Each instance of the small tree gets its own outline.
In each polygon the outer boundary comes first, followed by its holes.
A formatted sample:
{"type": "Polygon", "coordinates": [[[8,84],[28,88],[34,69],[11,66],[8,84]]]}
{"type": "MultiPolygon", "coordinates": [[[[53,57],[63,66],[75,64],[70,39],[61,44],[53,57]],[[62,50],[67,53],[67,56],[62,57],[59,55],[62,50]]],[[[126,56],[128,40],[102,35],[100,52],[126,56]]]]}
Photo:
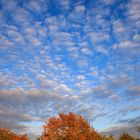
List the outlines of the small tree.
{"type": "Polygon", "coordinates": [[[137,129],[138,132],[140,132],[140,126],[138,126],[137,129]]]}
{"type": "Polygon", "coordinates": [[[135,140],[135,138],[134,138],[130,135],[128,133],[124,133],[120,136],[119,140],[135,140]]]}
{"type": "Polygon", "coordinates": [[[19,136],[19,140],[28,140],[28,138],[26,134],[19,136]]]}
{"type": "Polygon", "coordinates": [[[9,128],[0,128],[0,140],[28,140],[27,136],[26,135],[22,135],[20,136],[11,131],[9,128]]]}
{"type": "Polygon", "coordinates": [[[0,128],[0,140],[12,140],[16,139],[16,136],[10,129],[6,128],[0,128]]]}
{"type": "Polygon", "coordinates": [[[48,123],[44,125],[44,131],[42,135],[42,140],[100,140],[101,136],[100,134],[96,132],[82,116],[78,115],[76,115],[70,112],[70,113],[66,115],[60,112],[58,118],[53,117],[49,119],[48,123]]]}
{"type": "Polygon", "coordinates": [[[100,140],[115,140],[115,138],[111,135],[109,136],[102,136],[100,140]]]}

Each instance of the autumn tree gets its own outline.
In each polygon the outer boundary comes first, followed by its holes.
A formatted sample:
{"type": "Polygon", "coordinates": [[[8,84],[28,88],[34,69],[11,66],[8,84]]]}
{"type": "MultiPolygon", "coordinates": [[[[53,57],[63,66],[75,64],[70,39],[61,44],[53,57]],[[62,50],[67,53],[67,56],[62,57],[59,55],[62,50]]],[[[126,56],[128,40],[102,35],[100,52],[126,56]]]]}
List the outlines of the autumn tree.
{"type": "Polygon", "coordinates": [[[49,119],[48,124],[47,122],[44,126],[44,131],[42,135],[42,140],[100,140],[101,136],[101,135],[94,130],[90,125],[82,116],[78,115],[76,115],[70,112],[71,113],[67,114],[59,113],[59,116],[57,118],[53,117],[49,119]]]}
{"type": "Polygon", "coordinates": [[[108,136],[106,140],[114,140],[116,139],[112,136],[114,135],[109,135],[111,136],[108,136]]]}
{"type": "Polygon", "coordinates": [[[140,126],[138,126],[137,129],[138,132],[140,132],[140,126]]]}
{"type": "Polygon", "coordinates": [[[0,140],[28,140],[28,139],[26,135],[22,135],[20,136],[11,131],[11,129],[7,128],[0,128],[0,140]]]}
{"type": "Polygon", "coordinates": [[[124,133],[120,136],[119,140],[135,140],[135,138],[134,138],[130,135],[128,133],[124,133]]]}
{"type": "Polygon", "coordinates": [[[115,140],[115,138],[111,135],[109,136],[101,136],[100,140],[115,140]]]}
{"type": "Polygon", "coordinates": [[[28,140],[28,138],[26,134],[19,136],[19,140],[28,140]]]}
{"type": "Polygon", "coordinates": [[[17,137],[16,136],[10,129],[6,128],[0,128],[0,140],[13,140],[17,137]]]}

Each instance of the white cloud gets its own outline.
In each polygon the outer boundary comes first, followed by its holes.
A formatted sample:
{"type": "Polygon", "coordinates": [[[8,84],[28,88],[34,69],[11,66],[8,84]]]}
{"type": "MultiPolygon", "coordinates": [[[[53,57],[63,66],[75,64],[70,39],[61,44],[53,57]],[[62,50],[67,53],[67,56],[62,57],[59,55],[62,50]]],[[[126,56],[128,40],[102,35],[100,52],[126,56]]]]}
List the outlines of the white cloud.
{"type": "Polygon", "coordinates": [[[108,55],[108,50],[104,48],[106,47],[101,46],[97,46],[96,49],[96,51],[102,53],[106,55],[108,55]]]}
{"type": "Polygon", "coordinates": [[[59,92],[62,93],[60,92],[65,93],[72,93],[73,90],[68,87],[68,86],[64,84],[60,84],[55,88],[56,92],[59,92]]]}
{"type": "Polygon", "coordinates": [[[85,11],[86,9],[84,5],[79,5],[75,7],[74,10],[75,13],[81,14],[85,13],[85,11]]]}
{"type": "Polygon", "coordinates": [[[133,36],[133,40],[137,42],[140,42],[140,34],[136,34],[133,36]]]}
{"type": "Polygon", "coordinates": [[[92,99],[107,100],[108,100],[110,97],[111,99],[114,94],[112,90],[108,89],[109,88],[105,85],[100,85],[92,88],[91,87],[83,91],[82,94],[83,98],[87,99],[86,98],[92,99]]]}
{"type": "MultiPolygon", "coordinates": [[[[128,91],[130,94],[134,94],[138,96],[140,96],[140,86],[136,85],[137,86],[130,86],[128,87],[128,91]]],[[[130,95],[133,96],[135,95],[130,95]]]]}
{"type": "Polygon", "coordinates": [[[77,5],[69,15],[68,18],[71,22],[78,23],[83,23],[83,22],[85,18],[84,14],[85,14],[86,9],[84,5],[78,5],[78,7],[77,5]]]}
{"type": "Polygon", "coordinates": [[[41,46],[42,44],[38,38],[33,36],[27,36],[30,38],[28,38],[31,43],[31,45],[36,46],[41,46]]]}
{"type": "Polygon", "coordinates": [[[29,34],[32,35],[36,35],[36,31],[35,28],[34,28],[31,26],[26,26],[22,29],[26,32],[25,33],[29,35],[29,34]]]}
{"type": "Polygon", "coordinates": [[[57,33],[58,29],[58,26],[54,25],[49,25],[48,27],[50,35],[52,35],[53,37],[54,33],[57,33]]]}
{"type": "Polygon", "coordinates": [[[81,49],[81,52],[86,55],[90,55],[91,54],[91,50],[89,48],[85,47],[81,49]]]}
{"type": "Polygon", "coordinates": [[[99,75],[99,72],[98,67],[91,67],[90,70],[89,74],[90,76],[94,76],[95,77],[99,75]]]}
{"type": "Polygon", "coordinates": [[[85,59],[80,59],[78,60],[77,61],[77,65],[80,67],[88,66],[88,61],[85,59]]]}
{"type": "Polygon", "coordinates": [[[80,81],[85,79],[85,76],[83,75],[77,75],[76,78],[77,80],[81,80],[80,81]]]}
{"type": "Polygon", "coordinates": [[[18,31],[12,29],[8,29],[8,32],[7,30],[8,35],[10,38],[11,39],[17,43],[24,44],[25,43],[24,38],[18,31]]]}
{"type": "MultiPolygon", "coordinates": [[[[22,25],[25,24],[29,24],[32,19],[33,21],[33,19],[29,12],[24,9],[20,7],[19,7],[12,13],[13,19],[14,19],[16,23],[22,23],[22,25]]],[[[20,26],[21,26],[21,25],[20,24],[20,26]]]]}
{"type": "Polygon", "coordinates": [[[139,44],[132,41],[131,41],[125,40],[127,41],[120,42],[119,44],[115,44],[113,47],[114,49],[119,48],[134,48],[138,46],[139,44]]]}
{"type": "MultiPolygon", "coordinates": [[[[0,10],[0,26],[1,30],[0,40],[1,52],[2,56],[0,59],[1,71],[5,73],[5,75],[0,75],[0,84],[1,88],[0,93],[0,105],[8,108],[7,113],[2,110],[3,116],[5,115],[14,119],[19,114],[19,120],[23,118],[23,122],[29,119],[29,125],[21,127],[21,126],[18,122],[18,127],[15,122],[8,122],[12,127],[37,132],[34,128],[34,124],[38,123],[38,120],[43,121],[48,118],[49,114],[48,108],[51,108],[50,113],[53,117],[59,112],[66,113],[70,111],[84,115],[91,120],[102,117],[112,115],[112,107],[118,114],[118,108],[122,107],[124,102],[129,99],[129,103],[133,102],[134,97],[138,100],[137,96],[139,92],[139,86],[137,83],[139,75],[139,65],[138,61],[140,52],[139,47],[139,42],[140,38],[137,30],[140,24],[138,17],[139,12],[136,5],[138,1],[134,0],[127,3],[122,2],[112,11],[111,5],[116,2],[113,0],[107,0],[91,1],[84,6],[84,1],[74,2],[67,0],[55,0],[54,3],[43,0],[34,1],[34,0],[20,2],[17,8],[17,1],[10,2],[2,0],[5,3],[0,10]],[[57,9],[53,12],[54,9],[47,9],[50,3],[57,9]],[[129,17],[121,18],[129,14],[129,17]],[[105,56],[101,55],[97,52],[107,55],[105,56]],[[117,12],[122,9],[122,13],[117,12]],[[28,112],[22,114],[19,112],[28,112]],[[19,44],[23,42],[26,44],[19,44]],[[119,94],[124,93],[123,96],[119,94]]],[[[129,110],[132,112],[137,110],[137,108],[129,110]]],[[[110,121],[113,117],[109,117],[110,121]]]]}
{"type": "Polygon", "coordinates": [[[88,34],[88,35],[93,43],[105,41],[108,41],[110,37],[108,33],[104,32],[92,32],[88,34]]]}
{"type": "Polygon", "coordinates": [[[9,87],[14,87],[16,85],[17,81],[15,80],[14,79],[14,78],[7,75],[8,76],[1,74],[0,75],[0,87],[4,87],[2,88],[6,87],[4,88],[9,87]]]}
{"type": "Polygon", "coordinates": [[[131,84],[133,84],[134,80],[133,78],[128,76],[129,75],[125,75],[117,76],[113,75],[111,76],[110,77],[110,88],[122,89],[120,88],[122,87],[126,87],[131,84]]]}
{"type": "Polygon", "coordinates": [[[39,34],[39,36],[41,36],[46,37],[47,35],[46,28],[42,27],[37,30],[39,34]]]}
{"type": "Polygon", "coordinates": [[[36,1],[32,0],[28,1],[28,2],[24,4],[24,7],[28,9],[30,11],[36,14],[40,14],[41,13],[45,10],[47,10],[47,6],[45,1],[43,0],[36,1]]]}
{"type": "Polygon", "coordinates": [[[135,21],[136,21],[140,19],[140,7],[139,9],[140,1],[138,0],[131,0],[129,4],[128,2],[127,8],[128,12],[127,10],[127,13],[126,13],[129,18],[135,21]]]}
{"type": "Polygon", "coordinates": [[[39,74],[38,76],[37,74],[37,80],[41,81],[40,82],[41,87],[45,87],[52,90],[52,89],[56,87],[56,82],[50,79],[49,79],[44,75],[39,74]]]}
{"type": "Polygon", "coordinates": [[[59,40],[60,41],[71,41],[72,39],[72,34],[68,32],[57,32],[55,35],[55,39],[59,40]]]}
{"type": "Polygon", "coordinates": [[[65,10],[69,10],[70,8],[70,3],[71,5],[70,0],[62,0],[60,1],[59,2],[59,3],[61,7],[61,9],[65,10]]]}
{"type": "Polygon", "coordinates": [[[13,46],[15,44],[6,37],[2,35],[0,35],[0,42],[1,48],[4,48],[9,46],[13,46]]]}
{"type": "Polygon", "coordinates": [[[125,32],[126,30],[126,26],[124,26],[124,23],[118,19],[119,20],[115,20],[113,23],[113,28],[116,34],[125,32]]]}
{"type": "Polygon", "coordinates": [[[6,0],[2,0],[1,2],[4,7],[4,9],[5,9],[10,12],[12,12],[16,9],[18,4],[17,1],[14,0],[10,1],[6,0]]]}

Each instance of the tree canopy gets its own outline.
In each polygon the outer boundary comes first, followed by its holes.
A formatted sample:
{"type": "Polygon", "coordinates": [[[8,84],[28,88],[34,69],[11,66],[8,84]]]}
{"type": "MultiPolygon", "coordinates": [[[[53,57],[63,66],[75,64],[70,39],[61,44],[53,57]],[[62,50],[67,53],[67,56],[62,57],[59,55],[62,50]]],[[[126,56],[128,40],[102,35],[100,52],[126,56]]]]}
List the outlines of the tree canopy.
{"type": "Polygon", "coordinates": [[[134,138],[130,135],[128,133],[124,133],[120,136],[119,140],[135,140],[135,138],[134,138]]]}
{"type": "Polygon", "coordinates": [[[47,122],[44,126],[44,131],[42,137],[43,140],[94,140],[99,140],[101,137],[101,135],[95,131],[83,117],[79,115],[74,114],[70,112],[71,113],[67,114],[59,113],[59,116],[57,118],[53,117],[49,119],[48,124],[47,122]]]}
{"type": "Polygon", "coordinates": [[[0,128],[0,140],[28,140],[27,136],[25,135],[21,135],[21,136],[16,134],[12,131],[10,130],[12,129],[6,128],[0,128]]]}

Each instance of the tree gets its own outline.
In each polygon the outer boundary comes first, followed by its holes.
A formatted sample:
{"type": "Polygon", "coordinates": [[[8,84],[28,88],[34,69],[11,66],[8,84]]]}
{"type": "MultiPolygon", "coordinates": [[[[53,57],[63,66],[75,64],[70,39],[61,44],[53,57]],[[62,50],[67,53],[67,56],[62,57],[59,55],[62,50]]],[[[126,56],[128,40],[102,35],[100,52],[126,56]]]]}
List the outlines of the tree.
{"type": "Polygon", "coordinates": [[[53,117],[49,119],[48,124],[47,122],[44,126],[44,131],[42,135],[42,140],[100,140],[101,136],[100,134],[96,132],[82,116],[78,115],[76,115],[70,112],[71,113],[67,114],[59,113],[59,116],[57,118],[53,117]]]}
{"type": "Polygon", "coordinates": [[[16,136],[10,129],[6,128],[0,128],[0,140],[13,140],[17,137],[16,136]]]}
{"type": "Polygon", "coordinates": [[[22,135],[20,136],[11,131],[9,128],[0,128],[0,140],[28,140],[27,136],[26,135],[22,135]]]}
{"type": "Polygon", "coordinates": [[[19,140],[28,140],[28,138],[26,134],[19,136],[19,140]]]}
{"type": "Polygon", "coordinates": [[[140,126],[138,126],[137,129],[138,132],[140,132],[140,126]]]}
{"type": "Polygon", "coordinates": [[[105,135],[101,136],[100,140],[115,140],[115,139],[112,135],[108,136],[103,136],[105,135]]]}
{"type": "Polygon", "coordinates": [[[119,140],[135,140],[135,138],[134,138],[130,135],[128,133],[124,133],[120,136],[119,140]]]}

